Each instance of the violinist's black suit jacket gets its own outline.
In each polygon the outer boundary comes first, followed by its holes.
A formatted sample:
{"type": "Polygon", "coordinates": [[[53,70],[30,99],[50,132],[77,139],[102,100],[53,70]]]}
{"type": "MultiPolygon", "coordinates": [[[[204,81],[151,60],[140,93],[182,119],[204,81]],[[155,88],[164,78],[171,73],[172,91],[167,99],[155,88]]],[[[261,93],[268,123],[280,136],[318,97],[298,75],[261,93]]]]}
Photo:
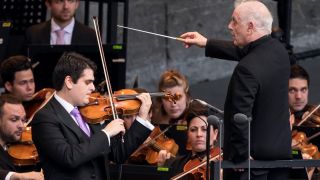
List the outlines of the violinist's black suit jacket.
{"type": "Polygon", "coordinates": [[[8,171],[12,171],[15,172],[16,170],[13,163],[12,162],[7,152],[1,147],[0,148],[0,169],[1,167],[0,172],[0,180],[4,180],[7,175],[10,172],[8,171]]]}
{"type": "Polygon", "coordinates": [[[83,180],[94,179],[103,180],[107,179],[107,172],[106,163],[110,157],[116,162],[124,162],[131,153],[147,138],[151,131],[136,121],[134,123],[124,136],[125,140],[124,144],[121,143],[120,138],[111,138],[111,146],[109,146],[108,138],[105,133],[101,131],[102,128],[100,124],[94,125],[90,125],[91,133],[91,137],[89,138],[85,135],[83,131],[79,128],[70,115],[55,98],[52,98],[35,116],[32,122],[32,137],[39,153],[41,166],[42,166],[46,180],[68,179],[83,180]]]}
{"type": "MultiPolygon", "coordinates": [[[[50,43],[51,24],[51,20],[38,24],[34,25],[30,27],[26,30],[26,44],[38,44],[49,45],[50,43]]],[[[71,45],[97,45],[96,37],[95,34],[94,30],[84,25],[77,21],[75,21],[74,29],[73,32],[71,40],[71,45]]]]}
{"type": "Polygon", "coordinates": [[[206,56],[239,61],[238,65],[235,68],[229,83],[224,109],[224,159],[238,162],[246,160],[248,156],[248,128],[247,123],[241,124],[236,123],[233,118],[236,113],[242,113],[248,116],[252,117],[251,128],[251,156],[256,160],[265,160],[288,159],[291,157],[291,133],[289,123],[288,84],[290,69],[290,63],[287,51],[279,41],[268,36],[265,36],[253,42],[241,49],[234,46],[232,42],[213,40],[209,40],[206,46],[206,56]]]}

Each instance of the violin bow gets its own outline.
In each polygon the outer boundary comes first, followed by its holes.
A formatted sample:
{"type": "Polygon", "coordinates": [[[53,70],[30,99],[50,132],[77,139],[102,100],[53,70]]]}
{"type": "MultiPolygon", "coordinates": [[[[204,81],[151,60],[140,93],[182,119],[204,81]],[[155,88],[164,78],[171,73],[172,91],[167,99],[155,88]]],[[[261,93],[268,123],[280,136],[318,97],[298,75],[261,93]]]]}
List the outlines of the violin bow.
{"type": "MultiPolygon", "coordinates": [[[[187,171],[181,173],[171,178],[170,180],[177,180],[183,177],[196,169],[200,168],[202,166],[207,162],[205,160],[203,161],[198,165],[195,166],[191,169],[187,171]]],[[[220,153],[217,155],[209,159],[210,162],[215,160],[219,158],[219,157],[223,155],[222,151],[221,153],[220,153]]]]}
{"type": "Polygon", "coordinates": [[[315,110],[316,111],[320,108],[320,104],[315,108],[302,120],[296,125],[299,126],[305,122],[314,112],[315,114],[315,110]]]}
{"type": "MultiPolygon", "coordinates": [[[[100,58],[102,63],[105,79],[106,84],[107,86],[107,90],[109,95],[109,99],[112,111],[113,117],[114,119],[118,119],[119,117],[116,110],[113,99],[113,94],[112,89],[108,72],[107,65],[105,57],[103,48],[102,43],[101,35],[98,23],[98,18],[94,16],[93,18],[93,22],[95,31],[98,44],[100,54],[100,58]]],[[[121,139],[122,137],[122,141],[124,144],[124,139],[122,134],[121,139]]]]}

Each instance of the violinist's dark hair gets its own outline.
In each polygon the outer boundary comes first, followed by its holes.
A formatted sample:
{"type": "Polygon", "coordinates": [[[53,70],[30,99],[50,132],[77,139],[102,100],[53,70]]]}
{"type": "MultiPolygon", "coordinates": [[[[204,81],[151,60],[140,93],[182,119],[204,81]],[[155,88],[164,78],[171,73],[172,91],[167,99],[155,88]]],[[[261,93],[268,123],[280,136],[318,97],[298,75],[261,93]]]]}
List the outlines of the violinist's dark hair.
{"type": "Polygon", "coordinates": [[[14,104],[22,104],[22,103],[18,98],[11,94],[4,94],[0,96],[0,117],[4,116],[3,115],[3,107],[5,103],[14,104]]]}
{"type": "Polygon", "coordinates": [[[310,82],[309,75],[305,69],[302,66],[295,64],[291,66],[290,79],[297,78],[303,79],[308,81],[307,82],[307,83],[309,87],[310,82]]]}
{"type": "Polygon", "coordinates": [[[12,56],[7,59],[4,60],[1,64],[1,70],[0,68],[1,74],[1,79],[3,84],[6,84],[4,83],[8,82],[12,83],[15,79],[15,73],[20,71],[29,70],[29,69],[32,70],[32,66],[31,61],[32,60],[27,57],[22,55],[18,55],[16,56],[12,56]]]}
{"type": "MultiPolygon", "coordinates": [[[[189,129],[190,122],[191,122],[193,118],[203,116],[208,117],[210,115],[209,112],[208,108],[200,103],[196,101],[192,101],[189,105],[186,111],[185,115],[185,119],[187,122],[187,126],[189,129]]],[[[218,124],[212,124],[214,129],[218,129],[218,124]]]]}
{"type": "Polygon", "coordinates": [[[65,77],[70,76],[73,82],[76,83],[81,76],[84,70],[89,68],[93,70],[95,73],[97,68],[94,62],[87,58],[77,53],[73,52],[65,52],[60,58],[56,65],[54,70],[53,73],[53,86],[57,91],[61,90],[64,84],[65,77]]]}

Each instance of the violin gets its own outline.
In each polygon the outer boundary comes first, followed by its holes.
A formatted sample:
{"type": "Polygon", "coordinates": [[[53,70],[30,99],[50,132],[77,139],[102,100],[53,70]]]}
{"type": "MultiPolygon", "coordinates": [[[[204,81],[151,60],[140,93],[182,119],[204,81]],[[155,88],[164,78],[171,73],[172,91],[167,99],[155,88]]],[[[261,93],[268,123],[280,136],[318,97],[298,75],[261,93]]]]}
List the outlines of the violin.
{"type": "Polygon", "coordinates": [[[39,161],[38,153],[36,148],[32,140],[32,138],[31,127],[28,127],[28,125],[31,121],[37,111],[43,107],[53,96],[55,91],[54,89],[46,88],[43,89],[34,94],[32,99],[24,104],[24,106],[26,111],[26,115],[27,121],[23,130],[20,141],[16,143],[10,144],[9,148],[8,149],[8,153],[14,165],[19,166],[23,166],[36,165],[39,161]]]}
{"type": "MultiPolygon", "coordinates": [[[[95,92],[90,95],[89,99],[89,103],[85,106],[78,108],[81,114],[88,123],[96,124],[106,120],[107,119],[111,118],[113,114],[110,101],[108,96],[101,95],[100,93],[95,92]]],[[[115,92],[112,96],[114,106],[117,114],[126,115],[133,115],[138,114],[141,104],[141,102],[136,98],[139,94],[135,90],[129,89],[123,89],[115,92]]],[[[156,93],[149,93],[152,97],[155,96],[165,97],[175,102],[176,97],[169,93],[161,92],[156,93]]]]}
{"type": "MultiPolygon", "coordinates": [[[[206,180],[206,160],[205,158],[203,159],[196,158],[189,160],[184,166],[183,171],[185,171],[171,178],[171,180],[176,180],[181,178],[189,174],[193,176],[193,179],[198,180],[206,180]]],[[[213,161],[216,162],[223,154],[221,151],[220,147],[210,148],[210,157],[209,161],[213,161]]]]}
{"type": "Polygon", "coordinates": [[[319,135],[320,135],[320,133],[317,133],[312,136],[308,138],[304,132],[302,132],[294,130],[292,133],[292,148],[295,149],[299,150],[303,153],[307,154],[310,158],[314,159],[318,159],[320,156],[320,152],[319,154],[318,148],[317,146],[312,144],[313,143],[309,143],[309,141],[319,135]]]}
{"type": "Polygon", "coordinates": [[[308,105],[304,108],[308,110],[307,111],[303,113],[303,114],[301,119],[296,119],[295,121],[297,126],[301,126],[303,123],[306,126],[315,127],[319,127],[320,125],[320,104],[317,106],[312,105],[308,105]]]}
{"type": "Polygon", "coordinates": [[[170,155],[174,158],[177,153],[179,149],[179,147],[175,142],[175,140],[167,137],[164,133],[166,130],[162,131],[157,125],[151,133],[146,142],[133,153],[130,157],[131,161],[141,161],[140,159],[142,158],[148,162],[148,163],[153,165],[157,163],[158,161],[158,157],[159,151],[164,150],[166,150],[172,154],[170,155]]]}
{"type": "Polygon", "coordinates": [[[32,165],[36,165],[39,161],[38,153],[34,144],[33,144],[31,132],[31,127],[26,127],[23,132],[21,136],[21,140],[17,143],[10,145],[8,149],[8,153],[14,165],[21,166],[32,165]]]}

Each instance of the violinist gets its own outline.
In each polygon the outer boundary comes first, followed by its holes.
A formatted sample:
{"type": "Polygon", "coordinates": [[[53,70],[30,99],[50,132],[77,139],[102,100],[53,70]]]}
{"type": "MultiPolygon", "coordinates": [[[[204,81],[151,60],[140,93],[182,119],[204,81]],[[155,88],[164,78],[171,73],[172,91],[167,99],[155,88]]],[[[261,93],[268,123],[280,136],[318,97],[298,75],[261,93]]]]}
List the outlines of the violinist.
{"type": "MultiPolygon", "coordinates": [[[[292,65],[291,67],[291,71],[289,81],[289,91],[288,95],[289,99],[289,103],[290,111],[294,114],[295,120],[294,125],[298,124],[306,115],[306,112],[310,112],[311,111],[313,106],[309,104],[308,103],[308,95],[310,83],[309,75],[306,70],[302,67],[298,65],[292,65]]],[[[307,121],[302,124],[304,126],[315,127],[319,125],[318,123],[311,118],[310,117],[307,121]]]]}
{"type": "Polygon", "coordinates": [[[167,70],[161,75],[158,86],[158,90],[161,92],[165,91],[171,94],[176,95],[179,97],[175,102],[170,100],[167,98],[158,98],[154,108],[154,112],[153,123],[158,124],[186,124],[186,121],[183,119],[185,111],[187,107],[190,97],[189,84],[185,76],[176,70],[167,70]]]}
{"type": "MultiPolygon", "coordinates": [[[[208,110],[202,105],[198,103],[191,103],[191,104],[186,113],[186,118],[188,129],[188,139],[191,145],[191,149],[188,154],[182,156],[178,156],[175,158],[170,157],[170,153],[164,150],[160,152],[158,158],[159,158],[158,162],[158,166],[165,166],[170,168],[170,176],[174,176],[184,171],[184,167],[187,162],[194,159],[198,159],[201,161],[203,160],[206,154],[206,134],[207,124],[208,110]]],[[[211,143],[210,141],[210,146],[212,149],[215,148],[215,144],[218,134],[218,125],[214,124],[211,128],[210,137],[211,143]]],[[[189,174],[192,176],[194,175],[189,174]]]]}
{"type": "Polygon", "coordinates": [[[42,173],[33,171],[31,172],[23,172],[25,173],[18,172],[8,154],[7,150],[11,143],[19,141],[21,137],[24,123],[26,119],[25,117],[26,115],[25,111],[20,100],[10,94],[0,95],[0,146],[1,144],[0,151],[0,179],[3,180],[13,179],[28,180],[43,180],[44,178],[42,173]]]}
{"type": "Polygon", "coordinates": [[[36,113],[32,122],[32,137],[38,151],[44,174],[46,180],[67,179],[87,180],[90,179],[103,180],[108,179],[108,175],[109,171],[106,164],[109,160],[119,163],[124,162],[129,156],[139,145],[143,143],[153,129],[153,125],[147,119],[149,110],[151,103],[149,94],[142,94],[136,97],[142,101],[146,100],[146,108],[140,108],[138,116],[131,126],[129,130],[125,131],[124,124],[122,119],[114,119],[108,123],[88,124],[78,110],[78,106],[85,106],[89,101],[89,97],[95,89],[93,82],[96,69],[96,65],[90,60],[77,53],[71,52],[63,54],[59,60],[53,72],[53,83],[56,93],[45,106],[36,113]],[[122,132],[124,143],[122,142],[121,137],[115,136],[122,132]]]}
{"type": "Polygon", "coordinates": [[[5,60],[1,63],[1,78],[6,92],[12,94],[18,98],[22,101],[28,101],[32,99],[35,92],[35,85],[32,67],[31,61],[28,57],[20,55],[16,55],[18,56],[12,56],[5,60]]]}

